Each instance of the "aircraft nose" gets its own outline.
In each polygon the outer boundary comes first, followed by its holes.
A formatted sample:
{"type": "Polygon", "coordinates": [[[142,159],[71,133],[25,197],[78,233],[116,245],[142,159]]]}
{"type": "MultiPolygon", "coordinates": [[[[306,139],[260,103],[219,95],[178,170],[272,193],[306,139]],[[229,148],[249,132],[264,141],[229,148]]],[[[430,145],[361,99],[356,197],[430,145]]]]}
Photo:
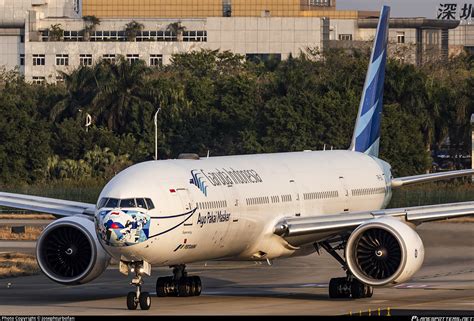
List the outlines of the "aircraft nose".
{"type": "Polygon", "coordinates": [[[96,226],[99,237],[105,245],[117,247],[129,246],[137,244],[147,240],[149,236],[150,216],[145,211],[133,210],[113,209],[115,210],[105,210],[99,211],[96,218],[97,222],[96,226]]]}

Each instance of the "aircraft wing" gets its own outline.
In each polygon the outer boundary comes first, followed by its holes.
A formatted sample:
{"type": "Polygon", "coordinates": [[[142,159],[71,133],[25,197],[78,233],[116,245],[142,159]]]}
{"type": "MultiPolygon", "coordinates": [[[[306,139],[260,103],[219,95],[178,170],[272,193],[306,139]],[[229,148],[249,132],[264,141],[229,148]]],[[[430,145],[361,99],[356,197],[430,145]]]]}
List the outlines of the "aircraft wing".
{"type": "Polygon", "coordinates": [[[0,206],[30,210],[38,212],[47,213],[59,216],[66,216],[83,215],[94,216],[95,204],[85,203],[65,200],[28,195],[0,192],[0,206]]]}
{"type": "Polygon", "coordinates": [[[450,171],[445,172],[441,172],[426,174],[411,176],[396,178],[392,179],[392,188],[396,188],[413,184],[430,182],[435,181],[472,175],[474,176],[474,169],[468,169],[464,170],[450,171]]]}
{"type": "Polygon", "coordinates": [[[354,212],[347,212],[329,215],[298,218],[286,218],[279,222],[275,228],[274,233],[284,238],[293,245],[298,245],[323,240],[329,237],[347,232],[350,232],[361,224],[369,220],[388,216],[393,217],[397,217],[403,220],[417,225],[426,222],[458,217],[474,215],[474,201],[457,203],[411,207],[388,209],[370,211],[354,212]]]}

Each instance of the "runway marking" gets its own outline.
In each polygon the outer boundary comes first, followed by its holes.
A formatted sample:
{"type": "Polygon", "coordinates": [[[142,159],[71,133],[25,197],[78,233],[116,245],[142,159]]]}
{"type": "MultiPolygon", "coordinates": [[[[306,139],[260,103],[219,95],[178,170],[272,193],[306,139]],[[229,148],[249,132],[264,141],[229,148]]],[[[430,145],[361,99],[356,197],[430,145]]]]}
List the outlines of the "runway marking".
{"type": "Polygon", "coordinates": [[[403,284],[402,284],[394,286],[394,288],[409,288],[407,289],[416,288],[414,289],[423,288],[428,288],[431,286],[427,284],[405,283],[403,284]]]}
{"type": "Polygon", "coordinates": [[[299,286],[301,287],[320,287],[325,288],[329,286],[328,283],[308,283],[310,284],[305,284],[299,286]]]}
{"type": "Polygon", "coordinates": [[[470,273],[474,272],[474,269],[465,269],[467,270],[453,271],[452,271],[444,273],[440,273],[422,276],[417,279],[423,280],[424,279],[428,279],[446,276],[458,275],[463,274],[470,273]]]}

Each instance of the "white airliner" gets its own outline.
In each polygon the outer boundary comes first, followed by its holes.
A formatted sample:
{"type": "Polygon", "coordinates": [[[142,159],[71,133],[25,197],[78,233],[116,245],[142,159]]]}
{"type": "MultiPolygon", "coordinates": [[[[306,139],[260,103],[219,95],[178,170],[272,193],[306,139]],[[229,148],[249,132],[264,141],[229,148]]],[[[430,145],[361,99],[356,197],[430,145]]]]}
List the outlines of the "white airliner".
{"type": "Polygon", "coordinates": [[[185,263],[214,260],[268,260],[305,255],[324,250],[331,254],[342,266],[346,276],[329,280],[329,296],[333,298],[360,298],[372,296],[373,287],[405,282],[421,267],[424,256],[423,242],[414,229],[419,223],[474,214],[474,202],[391,209],[384,209],[390,201],[392,189],[411,184],[472,175],[474,170],[467,170],[393,178],[390,165],[378,157],[389,16],[389,7],[384,6],[381,12],[350,150],[318,151],[200,158],[189,153],[175,160],[151,161],[131,166],[114,177],[103,189],[96,205],[20,194],[0,193],[0,205],[54,214],[63,217],[53,222],[44,230],[37,243],[36,253],[40,268],[51,280],[66,285],[83,284],[96,278],[108,267],[111,256],[120,262],[120,272],[126,275],[133,272],[136,291],[127,293],[127,309],[149,309],[151,304],[150,293],[140,291],[144,275],[151,275],[151,266],[168,266],[173,268],[173,276],[157,278],[156,291],[158,296],[192,296],[201,294],[201,278],[186,275],[185,263]],[[336,250],[344,250],[341,257],[336,250]]]}

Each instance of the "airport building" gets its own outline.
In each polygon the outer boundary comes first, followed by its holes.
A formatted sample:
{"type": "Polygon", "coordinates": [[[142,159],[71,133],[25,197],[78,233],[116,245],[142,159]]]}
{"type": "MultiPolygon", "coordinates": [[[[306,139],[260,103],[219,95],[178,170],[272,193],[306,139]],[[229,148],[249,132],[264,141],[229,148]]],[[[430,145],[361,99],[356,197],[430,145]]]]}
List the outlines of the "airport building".
{"type": "MultiPolygon", "coordinates": [[[[59,71],[70,71],[81,65],[91,65],[102,59],[114,61],[121,55],[130,61],[141,59],[151,66],[169,62],[173,54],[206,48],[211,49],[227,50],[249,57],[275,57],[281,59],[312,49],[322,50],[333,47],[349,48],[366,45],[374,36],[379,12],[369,11],[337,10],[335,0],[121,0],[5,0],[0,3],[0,65],[8,69],[18,68],[28,81],[41,82],[54,82],[62,80],[59,71]],[[100,25],[85,17],[91,16],[100,19],[100,25]],[[142,28],[137,29],[136,21],[142,28]]],[[[457,46],[462,47],[467,40],[454,31],[460,21],[445,21],[420,18],[392,18],[390,24],[391,54],[400,55],[409,62],[420,64],[432,57],[448,57],[450,37],[454,37],[457,46]]],[[[469,34],[471,28],[463,34],[469,34]]]]}

